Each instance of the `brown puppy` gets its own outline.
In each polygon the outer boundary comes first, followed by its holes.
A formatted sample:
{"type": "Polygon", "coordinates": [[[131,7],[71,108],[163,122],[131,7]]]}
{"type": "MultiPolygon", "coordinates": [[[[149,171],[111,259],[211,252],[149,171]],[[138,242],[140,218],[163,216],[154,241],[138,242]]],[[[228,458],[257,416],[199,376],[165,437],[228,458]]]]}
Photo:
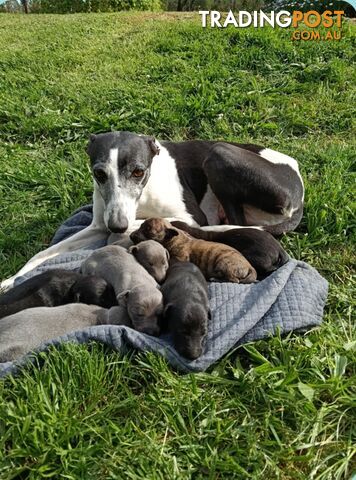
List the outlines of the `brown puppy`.
{"type": "Polygon", "coordinates": [[[142,223],[139,229],[134,232],[130,235],[131,240],[136,243],[144,240],[151,239],[158,241],[169,251],[171,258],[181,261],[190,261],[199,267],[207,279],[214,279],[222,281],[238,283],[251,283],[255,281],[257,277],[256,271],[240,252],[229,246],[219,243],[202,240],[193,238],[186,233],[174,227],[166,220],[159,218],[151,218],[142,223]]]}
{"type": "Polygon", "coordinates": [[[223,231],[206,231],[199,228],[194,228],[183,222],[179,221],[172,222],[173,227],[177,228],[196,238],[208,241],[223,243],[232,247],[239,251],[251,264],[256,270],[258,275],[258,279],[262,279],[283,265],[288,261],[289,257],[287,253],[276,239],[268,232],[252,228],[240,228],[223,231]]]}

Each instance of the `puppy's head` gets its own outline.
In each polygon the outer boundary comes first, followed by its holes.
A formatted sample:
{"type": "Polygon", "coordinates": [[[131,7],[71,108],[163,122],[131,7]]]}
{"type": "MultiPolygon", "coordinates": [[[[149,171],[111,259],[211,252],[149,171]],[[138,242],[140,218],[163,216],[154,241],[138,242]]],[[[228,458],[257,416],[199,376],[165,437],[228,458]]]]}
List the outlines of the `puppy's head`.
{"type": "Polygon", "coordinates": [[[144,221],[138,230],[134,231],[130,236],[131,240],[136,244],[142,241],[147,240],[154,240],[158,242],[163,244],[179,234],[178,230],[177,230],[166,220],[162,218],[151,218],[144,221]]]}
{"type": "Polygon", "coordinates": [[[169,252],[160,244],[153,240],[146,240],[134,246],[130,247],[128,251],[134,255],[136,259],[158,283],[162,283],[164,281],[169,265],[169,252]]]}
{"type": "Polygon", "coordinates": [[[167,304],[164,311],[164,316],[169,325],[169,329],[172,333],[175,348],[179,354],[191,360],[198,358],[202,353],[207,334],[207,328],[208,320],[210,317],[210,310],[206,309],[203,305],[189,305],[188,308],[171,304],[167,304]]]}
{"type": "Polygon", "coordinates": [[[106,282],[103,278],[95,276],[86,276],[84,275],[76,281],[69,292],[69,302],[82,303],[96,305],[100,306],[104,308],[109,308],[117,304],[115,293],[113,287],[106,282]]]}
{"type": "Polygon", "coordinates": [[[159,325],[159,320],[163,310],[163,298],[161,293],[158,289],[146,288],[143,285],[138,287],[134,287],[132,290],[126,291],[119,295],[117,299],[119,304],[126,307],[133,326],[137,331],[154,336],[158,336],[160,332],[159,325]]]}

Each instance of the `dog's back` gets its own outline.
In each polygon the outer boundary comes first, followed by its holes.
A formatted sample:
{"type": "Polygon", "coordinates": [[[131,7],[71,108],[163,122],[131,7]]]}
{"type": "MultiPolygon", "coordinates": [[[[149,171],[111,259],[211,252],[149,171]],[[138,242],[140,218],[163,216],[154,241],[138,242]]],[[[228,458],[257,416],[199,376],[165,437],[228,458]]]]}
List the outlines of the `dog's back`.
{"type": "Polygon", "coordinates": [[[193,301],[206,303],[207,297],[207,283],[201,271],[197,266],[190,262],[173,262],[168,269],[166,279],[161,288],[163,294],[166,299],[173,300],[177,302],[184,299],[187,294],[189,297],[189,301],[193,301]]]}

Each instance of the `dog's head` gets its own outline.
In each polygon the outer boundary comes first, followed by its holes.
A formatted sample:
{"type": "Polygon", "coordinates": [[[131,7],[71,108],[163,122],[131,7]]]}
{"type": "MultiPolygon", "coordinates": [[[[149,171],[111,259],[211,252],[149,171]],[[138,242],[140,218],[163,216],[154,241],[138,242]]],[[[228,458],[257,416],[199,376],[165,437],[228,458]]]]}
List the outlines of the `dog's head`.
{"type": "Polygon", "coordinates": [[[168,303],[165,307],[164,313],[164,317],[168,324],[173,336],[174,345],[179,354],[191,360],[198,358],[202,353],[207,334],[207,325],[210,318],[210,310],[202,305],[189,305],[187,309],[184,305],[179,306],[168,303]]]}
{"type": "Polygon", "coordinates": [[[94,189],[98,191],[104,203],[104,222],[108,230],[112,232],[121,233],[125,232],[130,224],[135,220],[137,205],[143,190],[148,181],[153,157],[159,154],[159,147],[153,137],[144,136],[122,131],[91,135],[87,148],[87,152],[90,158],[94,182],[94,189]]]}
{"type": "Polygon", "coordinates": [[[131,246],[128,251],[134,255],[136,259],[158,283],[162,283],[164,281],[169,265],[169,252],[160,244],[153,240],[146,240],[134,246],[131,246]]]}
{"type": "Polygon", "coordinates": [[[147,289],[141,285],[130,290],[122,292],[117,298],[119,306],[125,306],[133,326],[137,331],[154,336],[158,336],[160,332],[159,325],[160,316],[163,314],[163,297],[161,292],[157,289],[147,289]]]}
{"type": "Polygon", "coordinates": [[[162,218],[151,218],[144,221],[138,230],[134,231],[130,236],[131,240],[136,244],[142,241],[147,240],[154,240],[162,244],[163,244],[179,234],[178,230],[172,227],[172,225],[166,220],[162,218]]]}

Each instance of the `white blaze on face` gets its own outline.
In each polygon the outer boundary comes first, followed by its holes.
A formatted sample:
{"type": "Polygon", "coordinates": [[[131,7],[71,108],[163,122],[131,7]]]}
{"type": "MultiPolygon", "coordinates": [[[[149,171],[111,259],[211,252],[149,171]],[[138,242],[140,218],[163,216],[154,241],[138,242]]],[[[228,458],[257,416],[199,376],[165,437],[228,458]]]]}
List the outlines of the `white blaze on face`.
{"type": "Polygon", "coordinates": [[[109,200],[107,203],[104,213],[104,221],[107,227],[110,218],[120,212],[120,214],[128,219],[128,224],[130,225],[135,221],[137,204],[137,200],[133,194],[120,183],[117,159],[118,161],[118,148],[112,148],[110,151],[110,161],[108,165],[109,171],[109,179],[108,179],[110,191],[108,192],[109,196],[109,200]]]}

